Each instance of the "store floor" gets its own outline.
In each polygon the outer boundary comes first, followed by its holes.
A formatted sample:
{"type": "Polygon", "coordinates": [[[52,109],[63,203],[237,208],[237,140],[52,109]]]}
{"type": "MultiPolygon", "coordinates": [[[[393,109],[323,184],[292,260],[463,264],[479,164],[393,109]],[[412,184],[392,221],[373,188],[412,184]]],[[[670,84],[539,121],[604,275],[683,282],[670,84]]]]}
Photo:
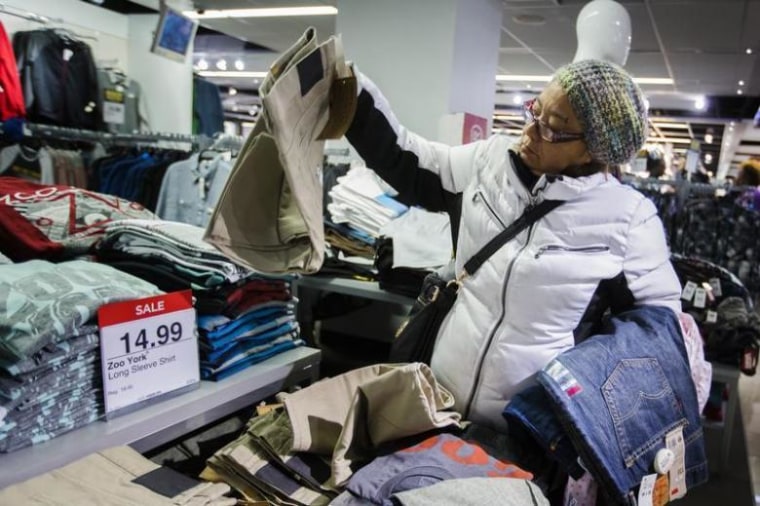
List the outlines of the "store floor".
{"type": "Polygon", "coordinates": [[[721,447],[721,431],[713,429],[706,429],[706,441],[708,456],[713,472],[708,483],[689,493],[686,498],[673,504],[685,506],[753,506],[760,503],[760,373],[753,377],[742,376],[739,385],[740,402],[734,431],[728,468],[724,473],[719,473],[718,465],[721,447]]]}

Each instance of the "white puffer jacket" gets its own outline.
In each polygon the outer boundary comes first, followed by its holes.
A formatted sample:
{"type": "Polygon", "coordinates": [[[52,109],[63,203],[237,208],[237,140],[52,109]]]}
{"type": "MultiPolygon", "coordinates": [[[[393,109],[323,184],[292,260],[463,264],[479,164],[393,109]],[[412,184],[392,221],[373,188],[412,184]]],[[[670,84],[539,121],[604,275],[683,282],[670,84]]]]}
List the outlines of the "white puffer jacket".
{"type": "Polygon", "coordinates": [[[347,137],[370,167],[399,191],[401,200],[436,210],[444,210],[454,194],[463,193],[456,265],[457,272],[487,242],[521,215],[527,206],[548,199],[565,202],[496,252],[472,277],[465,279],[456,302],[441,327],[431,364],[438,380],[455,394],[455,408],[468,419],[499,428],[505,427],[501,413],[511,397],[530,383],[532,375],[546,365],[553,357],[574,345],[574,333],[606,280],[617,280],[617,292],[623,291],[631,304],[663,305],[680,312],[680,284],[670,263],[663,228],[653,204],[641,194],[603,173],[579,178],[542,176],[531,193],[519,178],[508,152],[511,141],[502,135],[464,146],[450,147],[423,139],[401,127],[380,93],[367,78],[360,75],[361,89],[357,113],[347,137]]]}

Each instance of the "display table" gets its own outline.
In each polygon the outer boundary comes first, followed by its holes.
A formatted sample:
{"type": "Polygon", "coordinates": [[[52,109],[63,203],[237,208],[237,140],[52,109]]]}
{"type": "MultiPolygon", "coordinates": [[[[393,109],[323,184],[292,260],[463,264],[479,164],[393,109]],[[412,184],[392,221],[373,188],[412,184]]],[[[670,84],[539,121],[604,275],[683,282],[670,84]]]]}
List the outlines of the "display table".
{"type": "Polygon", "coordinates": [[[302,289],[333,292],[345,294],[389,303],[404,304],[412,304],[415,299],[405,296],[386,291],[380,288],[377,282],[331,277],[313,276],[302,276],[292,283],[293,289],[296,294],[302,289]]]}
{"type": "Polygon", "coordinates": [[[64,465],[87,455],[112,446],[129,445],[139,452],[146,452],[297,384],[318,380],[321,351],[312,348],[300,347],[283,353],[251,367],[219,382],[202,381],[200,388],[149,406],[129,414],[107,421],[98,421],[44,443],[6,454],[0,454],[0,489],[64,465]]]}
{"type": "MultiPolygon", "coordinates": [[[[413,298],[386,291],[380,288],[377,282],[356,280],[343,278],[316,276],[302,276],[292,283],[293,295],[298,298],[297,314],[302,338],[310,345],[316,345],[313,331],[314,323],[314,307],[322,293],[337,293],[376,301],[387,304],[404,305],[410,306],[415,302],[413,298]]],[[[387,334],[392,337],[393,332],[387,334]]]]}

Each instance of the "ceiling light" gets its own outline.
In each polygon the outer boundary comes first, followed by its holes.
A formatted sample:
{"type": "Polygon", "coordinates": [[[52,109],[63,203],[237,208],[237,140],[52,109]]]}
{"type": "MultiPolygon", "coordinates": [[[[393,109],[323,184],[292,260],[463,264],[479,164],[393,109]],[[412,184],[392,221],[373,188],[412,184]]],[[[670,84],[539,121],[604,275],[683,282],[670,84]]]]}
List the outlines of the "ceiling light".
{"type": "Polygon", "coordinates": [[[548,82],[551,80],[551,76],[545,75],[496,75],[496,81],[507,82],[521,81],[540,82],[548,82]]]}
{"type": "Polygon", "coordinates": [[[207,61],[204,59],[200,59],[197,63],[197,68],[201,70],[205,70],[208,69],[209,65],[207,61]]]}
{"type": "Polygon", "coordinates": [[[706,100],[704,96],[700,96],[695,99],[694,104],[694,108],[698,110],[704,110],[706,107],[706,100]]]}
{"type": "Polygon", "coordinates": [[[634,77],[633,81],[638,84],[661,85],[674,85],[674,80],[670,78],[641,77],[634,77]]]}
{"type": "Polygon", "coordinates": [[[684,138],[678,138],[656,137],[651,137],[647,139],[647,142],[667,142],[671,143],[690,144],[692,139],[684,138]]]}
{"type": "Polygon", "coordinates": [[[198,73],[203,77],[219,77],[242,78],[264,78],[267,74],[267,72],[243,71],[202,71],[198,73]]]}
{"type": "Polygon", "coordinates": [[[745,52],[747,53],[745,54],[751,55],[753,52],[751,48],[747,48],[745,52]]]}
{"type": "Polygon", "coordinates": [[[712,144],[714,139],[713,136],[714,135],[710,133],[706,133],[704,137],[705,143],[710,144],[712,144]]]}
{"type": "Polygon", "coordinates": [[[707,165],[708,164],[712,163],[713,159],[713,155],[709,153],[706,153],[704,157],[704,161],[707,165]]]}
{"type": "Polygon", "coordinates": [[[238,105],[237,104],[233,104],[232,106],[232,110],[233,112],[237,112],[239,109],[238,105]]]}
{"type": "Polygon", "coordinates": [[[253,82],[255,84],[259,84],[260,82],[260,80],[258,79],[254,79],[253,82]]]}
{"type": "Polygon", "coordinates": [[[517,114],[494,114],[493,118],[496,120],[505,121],[523,121],[524,119],[525,118],[521,115],[517,114]]]}
{"type": "MultiPolygon", "coordinates": [[[[521,81],[532,82],[551,82],[552,76],[548,75],[514,75],[500,74],[496,76],[496,81],[501,82],[517,82],[521,81]]],[[[634,79],[634,81],[639,84],[653,84],[670,85],[674,84],[674,80],[669,78],[639,77],[634,79]]]]}
{"type": "Polygon", "coordinates": [[[227,63],[225,59],[221,59],[216,62],[216,68],[223,71],[227,69],[227,63]]]}
{"type": "Polygon", "coordinates": [[[236,88],[232,87],[230,87],[228,91],[228,94],[231,96],[235,96],[237,93],[238,92],[236,88]]]}
{"type": "Polygon", "coordinates": [[[532,85],[528,83],[526,83],[525,86],[526,89],[532,89],[532,85]]]}
{"type": "Polygon", "coordinates": [[[745,82],[743,80],[739,80],[738,83],[739,86],[744,86],[745,82]]]}
{"type": "Polygon", "coordinates": [[[522,104],[523,102],[523,98],[518,94],[517,94],[513,96],[513,104],[518,105],[522,104]]]}
{"type": "Polygon", "coordinates": [[[737,89],[737,93],[738,95],[742,95],[743,93],[744,92],[740,89],[737,89]]]}
{"type": "Polygon", "coordinates": [[[337,15],[338,9],[332,6],[308,6],[306,7],[257,8],[240,9],[206,10],[201,12],[197,11],[184,11],[183,14],[188,17],[195,19],[247,18],[266,17],[312,16],[327,15],[337,15]]]}
{"type": "Polygon", "coordinates": [[[672,129],[687,130],[689,129],[689,125],[685,123],[666,122],[664,123],[661,122],[662,120],[653,121],[651,123],[659,128],[668,129],[672,129]]]}
{"type": "Polygon", "coordinates": [[[255,107],[251,107],[248,112],[250,116],[255,116],[257,112],[257,108],[254,106],[255,107]]]}
{"type": "Polygon", "coordinates": [[[234,66],[236,70],[240,71],[244,70],[245,66],[244,62],[240,59],[238,59],[234,62],[234,66]]]}

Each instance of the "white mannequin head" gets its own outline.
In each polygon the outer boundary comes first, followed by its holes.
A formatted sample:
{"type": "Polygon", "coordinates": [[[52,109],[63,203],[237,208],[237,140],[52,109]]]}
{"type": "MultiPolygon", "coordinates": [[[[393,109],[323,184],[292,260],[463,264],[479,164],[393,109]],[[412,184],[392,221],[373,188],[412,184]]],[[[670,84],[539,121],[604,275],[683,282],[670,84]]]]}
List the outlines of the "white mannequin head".
{"type": "Polygon", "coordinates": [[[576,24],[576,31],[578,42],[578,46],[573,62],[588,59],[598,59],[624,66],[629,53],[631,41],[631,26],[629,14],[623,6],[612,0],[593,0],[584,6],[578,16],[576,24]]]}

